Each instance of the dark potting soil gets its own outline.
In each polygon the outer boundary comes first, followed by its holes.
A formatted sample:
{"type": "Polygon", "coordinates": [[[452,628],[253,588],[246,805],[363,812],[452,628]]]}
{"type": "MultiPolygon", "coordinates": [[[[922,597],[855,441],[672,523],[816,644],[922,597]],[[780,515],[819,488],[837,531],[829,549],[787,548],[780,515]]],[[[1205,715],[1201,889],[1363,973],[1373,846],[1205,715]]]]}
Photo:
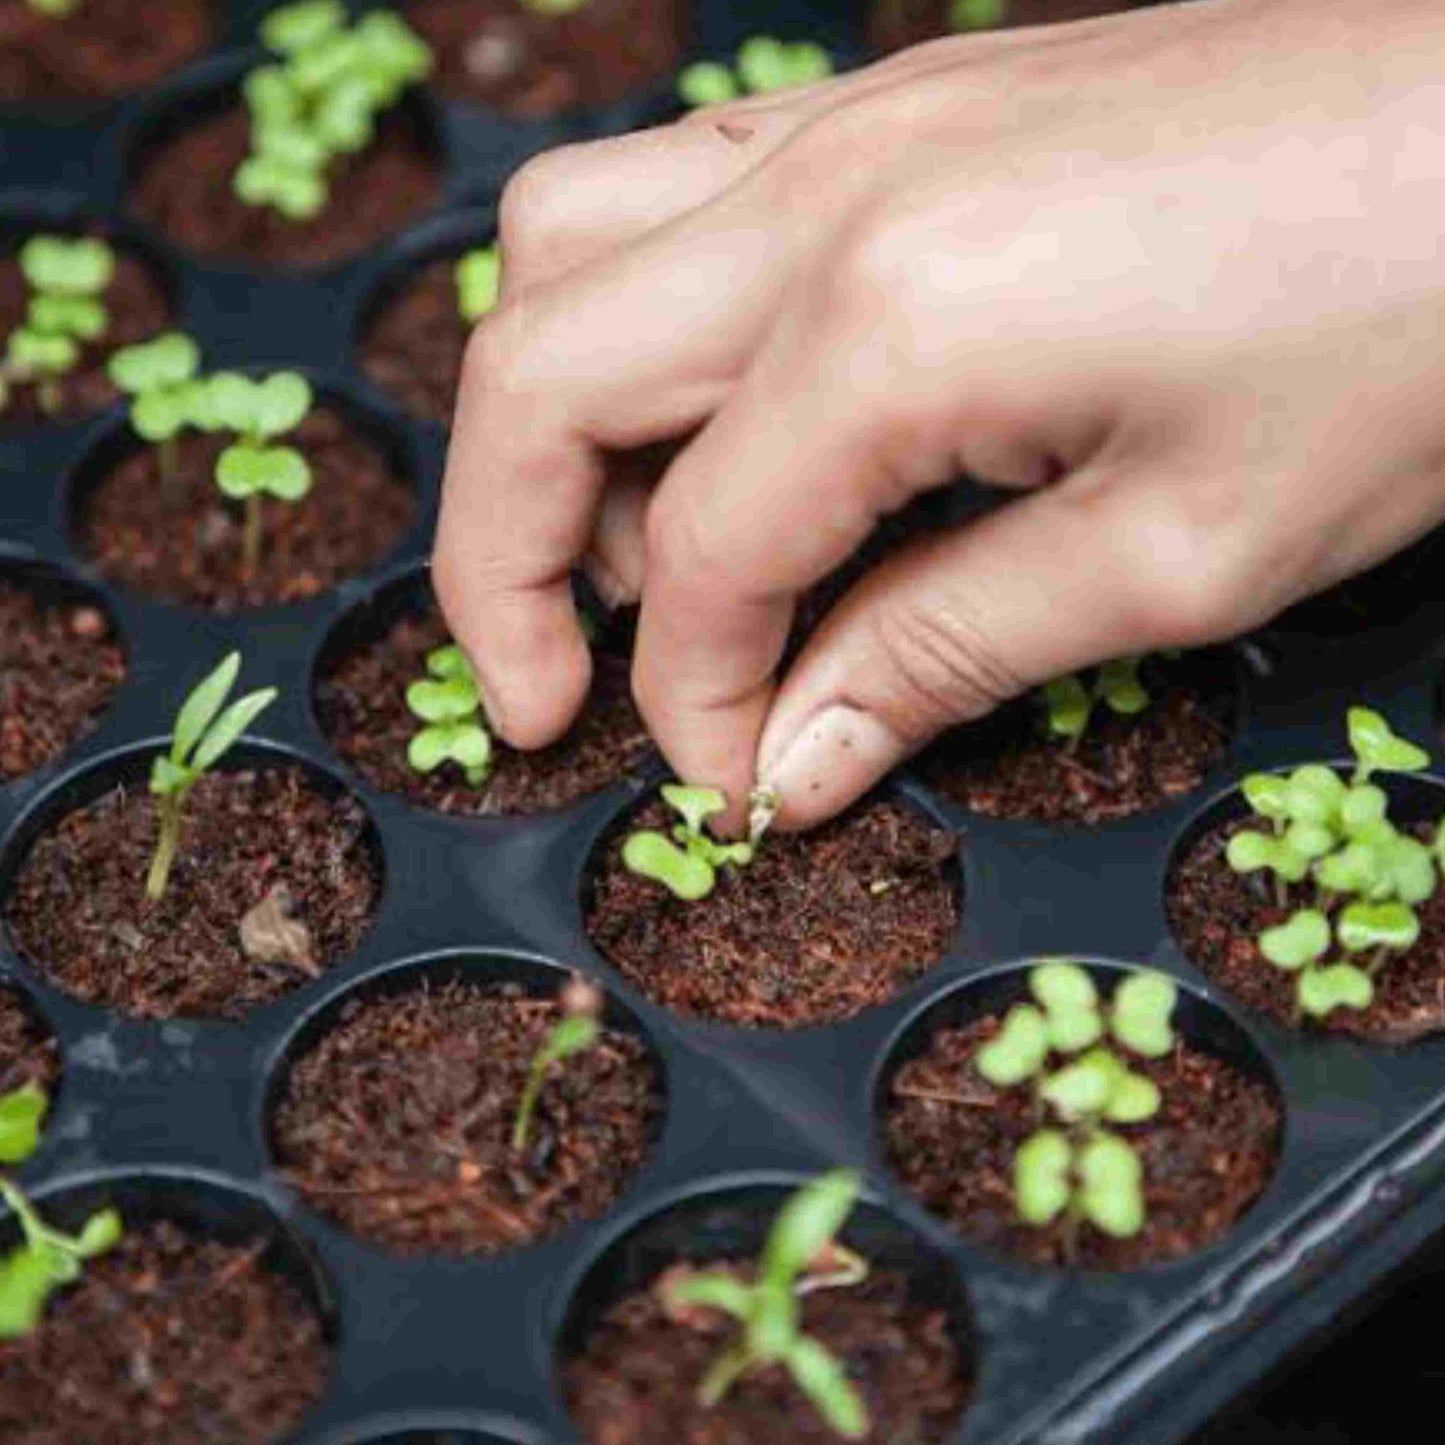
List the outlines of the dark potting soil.
{"type": "Polygon", "coordinates": [[[296,1289],[266,1266],[264,1239],[232,1245],[193,1236],[166,1220],[132,1226],[114,1250],[86,1264],[82,1280],[52,1296],[42,1322],[28,1337],[0,1342],[0,1437],[11,1445],[73,1445],[103,1441],[113,1445],[264,1445],[287,1436],[322,1393],[330,1360],[320,1321],[296,1289]]]}
{"type": "MultiPolygon", "coordinates": [[[[72,420],[104,410],[122,395],[105,373],[105,363],[115,350],[150,338],[166,329],[171,311],[164,290],[147,265],[99,232],[88,232],[111,243],[116,262],[114,274],[101,299],[109,314],[105,335],[96,342],[83,344],[77,367],[57,381],[59,405],[53,416],[40,409],[37,390],[32,384],[11,383],[9,401],[0,417],[0,428],[72,420]]],[[[14,253],[29,235],[48,231],[43,224],[11,236],[0,264],[0,341],[23,323],[32,293],[14,253]]]]}
{"type": "Polygon", "coordinates": [[[413,515],[413,499],[409,487],[393,473],[383,455],[334,411],[319,405],[286,440],[306,456],[314,476],[311,490],[295,504],[263,497],[263,540],[256,575],[247,578],[243,566],[244,510],[223,496],[215,482],[215,461],[229,438],[184,434],[177,444],[179,486],[173,502],[160,483],[159,448],[145,444],[126,456],[86,495],[79,525],[79,545],[106,577],[153,597],[225,611],[243,606],[301,602],[379,562],[398,543],[413,515]]]}
{"type": "MultiPolygon", "coordinates": [[[[951,0],[872,0],[868,15],[868,38],[874,50],[889,52],[955,33],[949,23],[951,0]]],[[[1015,28],[1071,21],[1145,7],[1157,0],[1003,0],[1003,16],[997,28],[1015,28]]]]}
{"type": "Polygon", "coordinates": [[[51,1091],[60,1070],[57,1044],[53,1036],[36,1020],[13,990],[0,986],[0,1097],[31,1083],[38,1084],[51,1091]]]}
{"type": "Polygon", "coordinates": [[[51,761],[85,734],[125,676],[125,656],[102,609],[87,603],[42,601],[24,587],[0,579],[0,783],[17,778],[51,761]]]}
{"type": "Polygon", "coordinates": [[[1237,694],[1232,665],[1226,657],[1203,652],[1172,660],[1150,656],[1141,667],[1141,677],[1152,698],[1149,707],[1132,718],[1116,714],[1100,703],[1090,716],[1087,731],[1073,751],[1043,733],[1044,708],[1037,693],[1013,700],[986,718],[948,732],[917,759],[916,770],[930,787],[977,814],[994,817],[1092,825],[1149,811],[1195,790],[1220,760],[1231,741],[1237,694]]]}
{"type": "Polygon", "coordinates": [[[515,986],[487,986],[456,980],[395,995],[348,1001],[336,1022],[290,1070],[273,1123],[279,1165],[311,1206],[354,1234],[398,1252],[437,1251],[476,1255],[512,1249],[605,1211],[625,1186],[650,1146],[662,1109],[659,1082],[642,1044],[628,1033],[607,1029],[597,1045],[551,1069],[539,1095],[527,1146],[519,1155],[510,1145],[516,1111],[532,1058],[562,1014],[558,1001],[528,996],[515,986]]]}
{"type": "Polygon", "coordinates": [[[367,327],[360,346],[361,365],[368,376],[378,387],[395,397],[414,414],[448,425],[452,420],[469,329],[459,313],[455,271],[459,253],[428,262],[381,305],[367,327]]]}
{"type": "Polygon", "coordinates": [[[407,19],[432,46],[436,56],[435,87],[451,97],[492,107],[519,118],[539,119],[570,109],[612,104],[675,68],[680,51],[683,7],[678,0],[593,0],[568,14],[542,14],[517,0],[419,0],[407,7],[407,19]]]}
{"type": "Polygon", "coordinates": [[[557,809],[641,769],[653,748],[631,697],[628,658],[604,644],[594,648],[594,685],[584,712],[562,742],[528,754],[495,742],[490,775],[475,788],[449,763],[429,774],[416,773],[407,762],[407,744],[421,725],[406,705],[407,685],[426,675],[426,654],[451,640],[445,624],[433,605],[420,612],[404,612],[385,632],[343,655],[318,679],[316,699],[318,719],[331,744],[374,788],[403,796],[417,805],[455,814],[526,814],[557,809]]]}
{"type": "Polygon", "coordinates": [[[288,220],[269,207],[247,206],[234,195],[231,178],[249,150],[249,119],[240,106],[179,130],[150,153],[130,199],[134,213],[195,254],[287,267],[313,268],[357,257],[432,207],[440,198],[441,176],[434,158],[422,147],[406,114],[392,111],[379,122],[375,142],[359,155],[329,168],[330,198],[323,212],[307,221],[288,220]]]}
{"type": "MultiPolygon", "coordinates": [[[[716,1407],[702,1408],[696,1398],[698,1384],[717,1355],[736,1334],[736,1323],[717,1311],[700,1308],[669,1310],[657,1285],[612,1304],[593,1331],[582,1353],[565,1363],[564,1378],[569,1411],[582,1436],[593,1445],[785,1445],[804,1442],[832,1445],[839,1439],[780,1366],[745,1373],[716,1407]]],[[[870,1414],[869,1441],[929,1445],[949,1439],[973,1385],[953,1339],[945,1312],[910,1301],[906,1276],[882,1270],[854,1288],[814,1290],[801,1299],[801,1330],[825,1346],[844,1367],[870,1414]]],[[[700,1264],[701,1269],[726,1269],[746,1279],[749,1267],[722,1261],[700,1264]]]]}
{"type": "Polygon", "coordinates": [[[213,6],[209,0],[150,0],[145,4],[88,3],[67,17],[38,15],[24,0],[0,0],[0,101],[54,101],[100,99],[126,94],[150,83],[202,51],[213,39],[213,6]]]}
{"type": "Polygon", "coordinates": [[[660,885],[626,871],[620,856],[627,833],[643,827],[668,832],[675,818],[661,802],[650,801],[616,827],[604,843],[586,907],[586,930],[601,953],[650,999],[681,1014],[746,1026],[792,1027],[843,1020],[911,985],[938,963],[953,939],[959,915],[955,837],[899,803],[871,799],[807,835],[769,834],[748,869],[722,868],[714,892],[699,902],[682,902],[660,885]]]}
{"type": "MultiPolygon", "coordinates": [[[[1223,857],[1231,834],[1258,825],[1239,818],[1204,833],[1181,857],[1168,878],[1166,908],[1171,927],[1186,956],[1242,1002],[1287,1025],[1299,1026],[1295,1003],[1296,975],[1269,964],[1258,950],[1257,938],[1264,929],[1284,922],[1295,909],[1311,905],[1310,890],[1300,885],[1287,890],[1287,907],[1279,908],[1273,896],[1273,884],[1261,875],[1236,875],[1223,857]]],[[[1377,1043],[1408,1043],[1445,1029],[1445,892],[1440,891],[1415,909],[1422,928],[1418,942],[1407,954],[1392,959],[1376,977],[1373,1001],[1367,1010],[1337,1008],[1322,1021],[1309,1021],[1311,1026],[1377,1043]]],[[[1423,842],[1433,840],[1433,826],[1416,829],[1423,842]]]]}
{"type": "Polygon", "coordinates": [[[92,804],[69,813],[36,840],[18,870],[6,908],[6,921],[17,945],[51,983],[82,1001],[145,1018],[206,1017],[235,1018],[292,990],[353,952],[376,907],[379,885],[360,807],[351,799],[332,801],[311,787],[300,769],[276,768],[203,775],[186,801],[181,840],[165,897],[153,904],[142,889],[156,838],[153,801],[143,784],[111,791],[92,804]],[[287,962],[269,962],[266,950],[251,957],[241,940],[242,919],[283,888],[282,911],[304,927],[307,945],[287,962]]]}
{"type": "MultiPolygon", "coordinates": [[[[1188,1255],[1223,1235],[1263,1191],[1272,1173],[1278,1152],[1281,1115],[1270,1088],[1219,1059],[1182,1044],[1160,1061],[1129,1056],[1130,1069],[1153,1079],[1163,1096],[1159,1114],[1145,1124],[1109,1127],[1132,1144],[1143,1162],[1147,1219],[1142,1232],[1131,1239],[1114,1239],[1086,1224],[1079,1229],[1074,1268],[1124,1270],[1188,1255]]],[[[893,1081],[884,1126],[889,1163],[901,1181],[932,1212],[975,1243],[1039,1265],[1069,1266],[1064,1221],[1040,1228],[1018,1222],[1013,1203],[1013,1168],[1017,1149],[1041,1124],[1030,1088],[995,1089],[971,1064],[979,1047],[997,1033],[1000,1019],[991,1017],[962,1028],[945,1028],[934,1034],[926,1054],[903,1065],[893,1081]]]]}

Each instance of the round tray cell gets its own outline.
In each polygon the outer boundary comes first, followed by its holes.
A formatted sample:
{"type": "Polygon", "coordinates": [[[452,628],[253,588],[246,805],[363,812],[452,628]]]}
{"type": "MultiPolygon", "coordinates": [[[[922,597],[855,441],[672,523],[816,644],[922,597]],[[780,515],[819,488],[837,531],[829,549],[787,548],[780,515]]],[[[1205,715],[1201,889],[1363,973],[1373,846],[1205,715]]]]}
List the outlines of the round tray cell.
{"type": "Polygon", "coordinates": [[[145,898],[144,884],[156,837],[155,808],[145,780],[159,748],[136,748],[82,772],[40,800],[15,829],[0,865],[0,896],[7,941],[45,981],[82,1002],[134,1017],[235,1019],[306,984],[350,956],[368,930],[384,888],[380,842],[362,806],[332,777],[275,749],[241,743],[196,783],[185,803],[179,845],[164,897],[154,904],[145,898]]]}
{"type": "Polygon", "coordinates": [[[752,1028],[790,1028],[838,1022],[886,1001],[924,976],[942,960],[957,936],[965,900],[958,837],[896,791],[884,789],[811,833],[767,835],[748,868],[722,867],[711,894],[698,901],[682,901],[661,885],[628,872],[621,859],[626,837],[639,829],[668,832],[678,819],[654,793],[615,818],[595,847],[583,880],[581,903],[585,930],[598,951],[641,993],[686,1017],[752,1028]]]}
{"type": "Polygon", "coordinates": [[[253,568],[246,561],[247,505],[224,497],[215,481],[217,458],[233,436],[184,431],[176,442],[174,481],[162,481],[160,448],[140,440],[125,421],[106,432],[77,469],[67,502],[74,546],[103,576],[137,594],[167,602],[224,612],[250,607],[299,604],[381,565],[402,543],[413,522],[417,504],[405,442],[385,422],[336,393],[320,392],[302,423],[281,440],[304,455],[313,477],[309,491],[294,503],[267,496],[260,498],[260,552],[253,568]]]}
{"type": "MultiPolygon", "coordinates": [[[[698,1381],[728,1343],[734,1327],[726,1318],[706,1309],[677,1314],[665,1307],[658,1281],[680,1268],[722,1265],[746,1280],[774,1217],[795,1186],[757,1185],[728,1188],[686,1199],[648,1218],[604,1249],[587,1270],[569,1304],[553,1351],[559,1387],[578,1434],[590,1442],[626,1439],[644,1445],[707,1439],[747,1440],[752,1445],[838,1438],[830,1434],[786,1374],[776,1367],[746,1373],[718,1407],[714,1434],[695,1397],[698,1381]]],[[[958,1272],[952,1261],[884,1211],[865,1202],[853,1209],[839,1240],[866,1260],[869,1271],[860,1285],[809,1290],[801,1300],[803,1332],[828,1349],[845,1370],[876,1428],[870,1438],[934,1443],[954,1440],[978,1372],[973,1316],[958,1272]]]]}
{"type": "Polygon", "coordinates": [[[601,788],[639,774],[655,754],[632,699],[629,678],[632,619],[622,614],[608,620],[580,594],[579,606],[596,621],[594,686],[583,715],[561,742],[538,752],[520,753],[495,740],[487,775],[474,785],[455,764],[444,763],[430,773],[418,773],[408,762],[409,742],[424,725],[407,707],[408,685],[427,677],[427,656],[451,640],[423,568],[387,584],[343,618],[321,650],[312,696],[318,725],[334,751],[371,787],[402,797],[415,806],[461,816],[540,814],[567,807],[601,788]]]}
{"type": "Polygon", "coordinates": [[[310,1019],[290,1047],[270,1089],[268,1131],[273,1160],[287,1182],[313,1209],[350,1233],[392,1253],[485,1256],[511,1251],[609,1211],[650,1154],[666,1109],[661,1063],[630,1013],[560,967],[527,958],[482,953],[446,956],[396,968],[334,1000],[310,1019]],[[545,1068],[521,1146],[514,1133],[534,1063],[564,1017],[577,1010],[601,1023],[601,1032],[579,1050],[545,1068]]]}
{"type": "MultiPolygon", "coordinates": [[[[972,1063],[979,1048],[994,1037],[1011,1006],[1028,1000],[1028,966],[1014,966],[957,986],[924,1008],[906,1027],[886,1057],[874,1092],[878,1148],[895,1178],[931,1213],[971,1243],[1034,1266],[1099,1270],[1131,1270],[1185,1258],[1225,1237],[1268,1187],[1280,1154],[1285,1108],[1272,1071],[1254,1040],[1226,1012],[1182,987],[1173,1016],[1176,1046],[1161,1059],[1144,1059],[1114,1043],[1111,1050],[1133,1073],[1151,1078],[1161,1096],[1158,1112],[1144,1123],[1106,1125],[1108,1132],[1129,1142],[1143,1167],[1145,1222],[1132,1237],[1115,1238],[1082,1221],[1072,1226],[1063,1214],[1045,1227],[1024,1224],[1015,1211],[1013,1175],[1016,1152],[1039,1128],[1058,1124],[1041,1113],[1031,1082],[1000,1090],[985,1080],[972,1063]]],[[[1104,1000],[1132,970],[1088,961],[1087,966],[1104,1000]]],[[[1066,1057],[1050,1055],[1049,1072],[1064,1067],[1066,1057]]]]}
{"type": "MultiPolygon", "coordinates": [[[[99,298],[106,310],[106,328],[99,338],[82,344],[76,366],[55,380],[54,397],[43,397],[36,385],[11,382],[0,418],[0,433],[50,424],[74,422],[103,411],[123,395],[106,374],[106,364],[113,351],[151,338],[176,324],[176,287],[171,270],[151,247],[117,227],[64,210],[48,213],[27,209],[0,217],[0,340],[24,324],[33,294],[17,256],[26,242],[37,235],[98,238],[110,247],[115,263],[111,278],[99,298]]],[[[0,0],[1,6],[21,0],[0,0]]]]}
{"type": "Polygon", "coordinates": [[[288,220],[269,207],[245,205],[233,192],[233,175],[250,151],[250,122],[238,89],[245,71],[237,65],[229,81],[196,86],[149,117],[135,136],[127,167],[127,211],[189,254],[250,268],[309,271],[336,266],[374,250],[378,244],[439,206],[444,185],[443,150],[437,119],[424,96],[412,95],[380,119],[375,140],[363,153],[329,168],[329,201],[313,220],[288,220]]]}
{"type": "Polygon", "coordinates": [[[94,593],[42,564],[0,563],[0,785],[52,763],[95,727],[125,678],[127,649],[114,620],[94,593]]]}
{"type": "Polygon", "coordinates": [[[193,58],[211,44],[219,30],[213,0],[154,0],[144,6],[124,4],[86,5],[65,18],[40,14],[24,0],[0,0],[0,102],[49,111],[68,104],[101,102],[133,93],[193,58]]]}
{"type": "Polygon", "coordinates": [[[437,59],[433,87],[450,98],[481,105],[520,119],[545,119],[565,112],[611,105],[645,92],[674,69],[682,46],[687,18],[686,0],[596,0],[563,13],[545,13],[518,0],[413,0],[407,7],[408,20],[432,46],[437,59]]]}
{"type": "Polygon", "coordinates": [[[11,984],[0,982],[0,1098],[31,1085],[44,1089],[48,1101],[47,1112],[52,1114],[61,1079],[62,1063],[58,1044],[50,1025],[24,992],[11,984]]]}
{"type": "MultiPolygon", "coordinates": [[[[116,1445],[153,1445],[157,1440],[224,1440],[239,1445],[265,1445],[288,1437],[325,1392],[335,1335],[329,1287],[308,1250],[258,1200],[210,1182],[163,1175],[123,1175],[45,1191],[32,1200],[47,1224],[74,1234],[100,1209],[116,1208],[123,1222],[123,1236],[111,1250],[85,1263],[80,1280],[52,1294],[32,1334],[0,1343],[0,1437],[47,1445],[102,1439],[116,1445]]],[[[17,1242],[18,1230],[6,1220],[3,1244],[7,1250],[17,1242]]]]}
{"type": "MultiPolygon", "coordinates": [[[[1269,873],[1236,874],[1226,865],[1225,848],[1235,831],[1262,829],[1237,788],[1217,798],[1192,819],[1175,844],[1165,882],[1165,910],[1177,947],[1192,963],[1240,1001],[1289,1027],[1306,1023],[1296,1006],[1296,975],[1273,966],[1261,955],[1257,941],[1263,930],[1282,923],[1296,911],[1320,902],[1312,884],[1291,885],[1280,898],[1269,873]]],[[[1306,1025],[1379,1044],[1407,1044],[1445,1029],[1445,890],[1438,885],[1434,895],[1416,908],[1421,936],[1409,951],[1384,963],[1375,977],[1372,1002],[1365,1010],[1338,1006],[1324,1019],[1306,1025]]],[[[1374,779],[1388,794],[1390,819],[1401,829],[1432,843],[1445,812],[1445,785],[1428,777],[1379,775],[1374,779]]],[[[1349,957],[1333,944],[1321,961],[1322,967],[1349,957]]],[[[1336,769],[1348,777],[1349,765],[1339,764],[1336,769]]]]}

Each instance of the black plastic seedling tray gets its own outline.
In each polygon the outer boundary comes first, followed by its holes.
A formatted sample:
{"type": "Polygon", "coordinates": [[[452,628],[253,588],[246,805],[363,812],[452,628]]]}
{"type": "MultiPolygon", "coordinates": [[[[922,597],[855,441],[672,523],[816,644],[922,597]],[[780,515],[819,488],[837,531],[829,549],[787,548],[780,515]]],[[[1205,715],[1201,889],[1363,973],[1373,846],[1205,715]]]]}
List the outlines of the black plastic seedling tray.
{"type": "MultiPolygon", "coordinates": [[[[427,555],[445,443],[442,428],[414,422],[362,377],[354,356],[358,329],[378,291],[418,257],[488,235],[500,183],[529,153],[560,140],[629,127],[667,110],[667,86],[607,111],[534,126],[424,99],[446,166],[445,207],[363,260],[306,277],[193,261],[125,217],[124,189],[135,152],[159,117],[237,73],[258,6],[236,5],[226,46],[146,95],[82,115],[0,117],[0,224],[16,232],[96,217],[149,256],[174,286],[179,323],[198,337],[209,366],[296,365],[391,446],[417,489],[416,523],[385,565],[306,604],[219,615],[151,602],[98,581],[71,541],[76,499],[125,424],[119,409],[84,424],[0,433],[0,572],[84,585],[111,615],[129,656],[126,684],[96,729],[57,763],[0,790],[0,891],[38,827],[120,779],[139,780],[187,687],[227,648],[243,651],[247,684],[282,690],[242,756],[292,758],[365,805],[384,888],[376,920],[352,958],[240,1023],[136,1022],[75,1002],[42,981],[2,936],[0,969],[58,1036],[64,1071],[53,1115],[24,1179],[43,1201],[111,1196],[130,1209],[171,1208],[223,1230],[274,1232],[276,1262],[300,1277],[329,1322],[335,1357],[325,1397],[293,1438],[308,1445],[369,1441],[575,1442],[558,1391],[558,1352],[579,1339],[599,1306],[679,1253],[703,1257],[754,1246],[783,1188],[840,1161],[867,1168],[868,1194],[852,1229],[872,1255],[906,1267],[949,1312],[976,1368],[976,1391],[955,1439],[968,1444],[1176,1441],[1352,1303],[1445,1224],[1445,1038],[1394,1051],[1283,1029],[1233,1007],[1184,960],[1165,924],[1162,887],[1172,854],[1239,772],[1338,754],[1344,706],[1366,698],[1413,738],[1434,738],[1445,613],[1438,563],[1416,569],[1407,603],[1336,632],[1279,626],[1235,646],[1241,691],[1237,733],[1224,765],[1200,792],[1152,815],[1080,831],[970,817],[903,776],[892,787],[962,836],[963,925],[942,965],[900,998],[838,1026],[762,1033],[683,1021],[639,997],[586,942],[581,903],[592,846],[649,781],[638,778],[546,818],[461,820],[426,814],[371,789],[326,746],[312,706],[315,669],[330,636],[391,582],[413,573],[427,555]],[[889,1179],[875,1111],[892,1070],[935,1022],[995,1004],[1018,988],[1027,959],[1060,952],[1107,965],[1150,963],[1182,981],[1184,1031],[1275,1082],[1286,1120],[1277,1171],[1263,1198],[1220,1243],[1180,1263],[1114,1276],[1035,1271],[963,1244],[889,1179]],[[391,1257],[344,1235],[303,1206],[272,1169],[267,1109],[283,1065],[355,991],[462,973],[552,991],[570,968],[603,984],[617,1019],[647,1040],[665,1079],[666,1117],[648,1163],[607,1217],[510,1255],[484,1260],[391,1257]]],[[[709,0],[694,7],[691,51],[722,55],[753,31],[826,39],[845,61],[861,55],[861,17],[709,0]]]]}

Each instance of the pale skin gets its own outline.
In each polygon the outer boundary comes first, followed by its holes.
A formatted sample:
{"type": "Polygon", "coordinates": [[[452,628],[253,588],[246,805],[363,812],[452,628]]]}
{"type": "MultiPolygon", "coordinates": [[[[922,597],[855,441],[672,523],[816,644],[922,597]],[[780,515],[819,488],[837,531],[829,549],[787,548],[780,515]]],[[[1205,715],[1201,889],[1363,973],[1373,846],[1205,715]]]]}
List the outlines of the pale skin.
{"type": "Polygon", "coordinates": [[[585,564],[609,600],[642,599],[633,688],[650,729],[679,776],[743,797],[759,779],[783,794],[783,826],[808,827],[835,813],[938,733],[1052,677],[1114,656],[1225,639],[1391,554],[1445,519],[1445,14],[1436,0],[1200,0],[1070,25],[943,40],[802,92],[699,112],[673,127],[541,156],[514,178],[502,201],[503,298],[470,341],[433,569],[445,615],[475,665],[494,727],[516,747],[540,747],[564,733],[586,694],[591,662],[570,601],[568,571],[585,564]],[[962,470],[1021,491],[1013,505],[893,557],[843,598],[784,676],[777,669],[797,598],[855,551],[880,518],[962,470]],[[656,488],[608,480],[603,450],[690,436],[656,488]]]}

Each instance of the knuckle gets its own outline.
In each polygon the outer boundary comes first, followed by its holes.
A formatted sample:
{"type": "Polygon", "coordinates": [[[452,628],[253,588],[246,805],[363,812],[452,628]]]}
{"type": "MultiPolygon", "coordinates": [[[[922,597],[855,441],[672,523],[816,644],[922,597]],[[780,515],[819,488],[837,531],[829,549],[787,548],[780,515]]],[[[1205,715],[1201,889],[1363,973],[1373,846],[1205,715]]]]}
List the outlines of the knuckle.
{"type": "Polygon", "coordinates": [[[646,575],[673,596],[692,594],[708,596],[710,589],[723,585],[724,554],[718,533],[707,525],[693,499],[686,497],[678,503],[660,496],[649,508],[644,523],[644,551],[646,575]]]}
{"type": "Polygon", "coordinates": [[[498,213],[498,236],[511,270],[519,263],[526,265],[537,248],[545,243],[559,222],[566,190],[579,165],[576,146],[566,146],[545,152],[527,161],[509,180],[501,195],[498,213]]]}

